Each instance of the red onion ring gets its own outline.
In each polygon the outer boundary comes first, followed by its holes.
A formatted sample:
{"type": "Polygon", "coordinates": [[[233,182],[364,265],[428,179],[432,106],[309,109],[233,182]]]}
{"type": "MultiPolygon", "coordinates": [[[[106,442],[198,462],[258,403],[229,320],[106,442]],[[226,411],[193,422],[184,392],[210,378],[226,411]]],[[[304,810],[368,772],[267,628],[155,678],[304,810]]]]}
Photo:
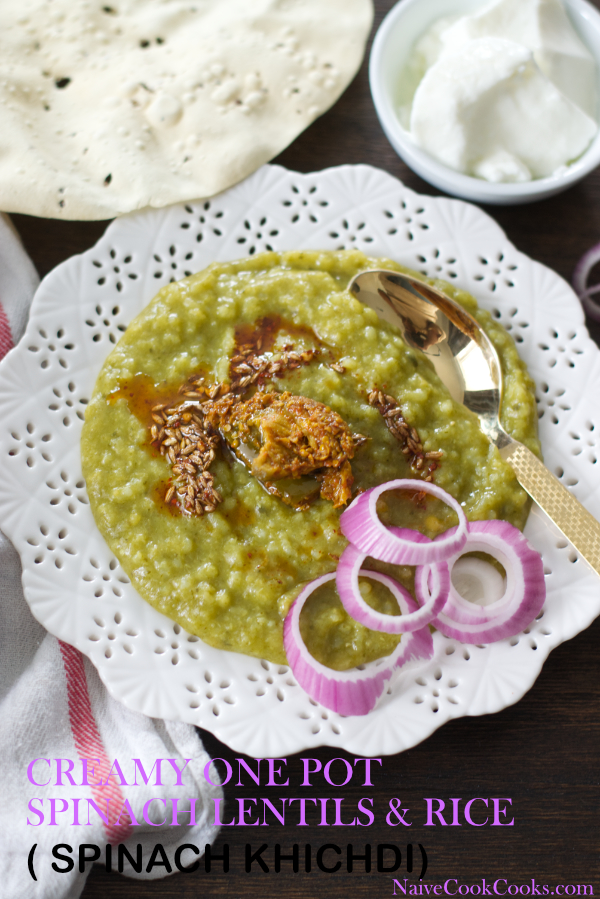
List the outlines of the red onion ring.
{"type": "MultiPolygon", "coordinates": [[[[302,638],[299,624],[301,611],[308,597],[320,586],[336,577],[335,572],[320,577],[305,586],[291,606],[284,623],[284,645],[289,665],[298,683],[312,699],[329,709],[343,715],[365,715],[373,709],[397,670],[410,662],[430,658],[433,654],[433,641],[428,628],[404,636],[394,651],[390,655],[369,663],[362,668],[355,668],[348,671],[336,671],[321,664],[310,654],[302,638]]],[[[417,607],[411,597],[399,593],[397,598],[403,613],[409,614],[417,607]]],[[[386,575],[365,571],[360,575],[380,581],[391,589],[397,583],[386,575]]]]}
{"type": "Polygon", "coordinates": [[[462,551],[447,561],[450,570],[463,552],[483,551],[493,556],[505,567],[507,581],[504,596],[487,606],[481,606],[467,601],[459,594],[451,583],[447,601],[442,611],[432,623],[446,636],[468,644],[493,642],[516,634],[533,621],[542,608],[546,593],[542,559],[519,530],[507,522],[498,520],[469,522],[469,534],[462,551]]]}
{"type": "MultiPolygon", "coordinates": [[[[411,633],[424,627],[442,611],[446,601],[450,584],[450,577],[447,565],[443,561],[433,567],[431,571],[434,582],[432,594],[429,589],[426,576],[424,583],[415,584],[415,590],[420,606],[415,605],[415,611],[409,614],[391,615],[379,612],[371,608],[361,595],[358,580],[359,574],[364,577],[364,572],[360,570],[367,555],[358,550],[352,543],[348,545],[339,560],[336,577],[336,585],[339,597],[347,613],[366,627],[378,631],[392,634],[411,633]]],[[[415,603],[406,589],[391,577],[384,581],[373,572],[369,572],[369,576],[386,584],[400,605],[400,593],[408,601],[415,603]]],[[[422,543],[433,543],[428,538],[416,531],[422,543]]],[[[389,528],[390,533],[403,533],[403,529],[389,528]]],[[[427,566],[428,575],[431,569],[427,566]]]]}
{"type": "Polygon", "coordinates": [[[588,250],[577,263],[573,272],[572,281],[573,287],[580,300],[585,311],[590,317],[596,321],[600,321],[600,304],[593,299],[593,295],[600,293],[600,284],[594,285],[588,288],[587,283],[589,275],[594,266],[600,261],[600,244],[597,244],[588,250]]]}
{"type": "Polygon", "coordinates": [[[340,559],[336,573],[327,574],[305,585],[289,610],[284,623],[284,645],[290,666],[299,684],[312,699],[343,715],[364,715],[373,709],[397,670],[408,663],[431,658],[433,654],[433,640],[427,625],[430,621],[446,636],[465,643],[492,642],[517,634],[539,614],[545,599],[545,585],[542,560],[520,531],[507,522],[496,520],[468,523],[460,505],[442,489],[428,482],[400,479],[379,485],[360,495],[341,517],[342,531],[350,542],[340,559]],[[319,663],[309,652],[300,633],[300,615],[305,602],[315,589],[335,578],[340,598],[349,615],[370,629],[403,635],[400,643],[390,655],[350,671],[338,672],[319,663]],[[384,526],[377,516],[376,503],[380,495],[390,489],[410,489],[426,492],[443,500],[456,511],[460,523],[432,541],[416,530],[384,526]],[[507,578],[504,596],[484,607],[464,600],[451,582],[451,569],[464,552],[483,551],[496,557],[504,566],[507,578]],[[399,605],[402,615],[386,615],[371,608],[360,595],[358,576],[375,579],[391,590],[399,605]],[[385,574],[360,569],[367,556],[391,563],[416,565],[415,591],[419,605],[397,581],[385,574]]]}
{"type": "Polygon", "coordinates": [[[459,503],[445,491],[432,483],[415,479],[398,479],[381,484],[359,495],[340,517],[340,526],[345,537],[361,552],[376,559],[394,564],[421,565],[442,561],[460,550],[467,538],[467,523],[465,515],[459,503]],[[376,504],[381,494],[393,489],[405,489],[430,494],[443,501],[455,511],[459,520],[459,526],[446,532],[434,541],[422,541],[416,535],[423,536],[416,530],[405,528],[387,528],[377,516],[376,504]]]}

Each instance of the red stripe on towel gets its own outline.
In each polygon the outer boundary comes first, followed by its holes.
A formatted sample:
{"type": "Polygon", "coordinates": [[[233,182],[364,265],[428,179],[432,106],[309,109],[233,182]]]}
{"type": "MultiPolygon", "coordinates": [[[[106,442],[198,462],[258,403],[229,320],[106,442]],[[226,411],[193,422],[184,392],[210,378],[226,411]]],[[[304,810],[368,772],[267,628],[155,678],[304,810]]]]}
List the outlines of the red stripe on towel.
{"type": "MultiPolygon", "coordinates": [[[[91,707],[82,655],[75,647],[58,640],[65,669],[70,723],[75,745],[80,758],[98,759],[101,767],[95,766],[94,779],[106,782],[111,768],[91,707]]],[[[111,814],[108,820],[115,819],[122,809],[125,799],[123,792],[113,775],[106,785],[91,786],[92,794],[100,809],[105,813],[106,799],[110,800],[111,814]]],[[[103,824],[108,842],[112,844],[123,842],[131,836],[133,829],[126,812],[122,815],[128,821],[117,824],[103,824]]]]}
{"type": "MultiPolygon", "coordinates": [[[[107,781],[111,767],[91,707],[82,655],[75,647],[58,640],[65,671],[70,724],[76,748],[80,758],[98,759],[101,767],[95,766],[95,776],[98,780],[107,781]]],[[[113,819],[121,810],[125,800],[124,794],[113,777],[105,786],[96,785],[91,787],[92,794],[100,809],[104,812],[102,801],[107,799],[111,800],[113,819]]],[[[126,811],[122,817],[127,820],[117,824],[103,824],[108,842],[115,844],[125,841],[132,835],[133,829],[126,811]]],[[[0,302],[0,360],[14,346],[9,321],[0,302]]]]}
{"type": "Polygon", "coordinates": [[[0,360],[13,346],[13,340],[9,322],[1,303],[0,304],[0,360]]]}

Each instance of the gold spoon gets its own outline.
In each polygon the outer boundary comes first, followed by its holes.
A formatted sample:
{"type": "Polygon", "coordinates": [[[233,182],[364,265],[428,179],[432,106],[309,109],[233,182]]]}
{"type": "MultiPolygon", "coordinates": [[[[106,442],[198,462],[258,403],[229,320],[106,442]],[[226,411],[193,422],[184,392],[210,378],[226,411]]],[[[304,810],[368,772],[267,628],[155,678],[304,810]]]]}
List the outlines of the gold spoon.
{"type": "Polygon", "coordinates": [[[375,310],[380,318],[400,328],[405,342],[425,354],[453,398],[464,405],[479,417],[482,430],[499,451],[502,458],[511,465],[520,484],[562,532],[591,567],[600,575],[600,524],[529,449],[511,437],[502,427],[499,418],[502,395],[502,376],[499,358],[489,338],[475,319],[442,292],[415,278],[394,271],[374,270],[359,274],[350,283],[348,289],[362,302],[375,310]]]}

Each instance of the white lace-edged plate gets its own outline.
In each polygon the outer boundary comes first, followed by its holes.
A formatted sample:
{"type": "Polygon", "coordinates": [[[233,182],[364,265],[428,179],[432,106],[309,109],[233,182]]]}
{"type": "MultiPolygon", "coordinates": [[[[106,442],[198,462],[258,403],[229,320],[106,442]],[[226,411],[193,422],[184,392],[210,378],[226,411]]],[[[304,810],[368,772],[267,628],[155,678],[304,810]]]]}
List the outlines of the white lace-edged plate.
{"type": "Polygon", "coordinates": [[[266,165],[245,181],[214,199],[135,214],[116,220],[94,248],[61,264],[43,281],[34,300],[26,335],[0,365],[0,524],[22,556],[24,590],[34,615],[49,631],[88,654],[111,693],[128,706],[151,716],[182,720],[205,728],[236,750],[263,757],[277,757],[326,743],[365,756],[397,753],[420,742],[450,718],[495,712],[519,700],[534,682],[550,650],[588,626],[600,612],[599,580],[536,507],[532,512],[525,533],[542,554],[547,578],[547,601],[539,618],[519,636],[490,645],[468,647],[435,633],[432,661],[401,673],[377,708],[366,718],[343,718],[312,702],[296,683],[288,667],[211,648],[141,600],[95,527],[81,472],[79,438],[86,404],[103,361],[125,327],[165,283],[202,269],[215,260],[228,260],[266,250],[357,248],[373,256],[387,256],[428,275],[446,279],[470,291],[513,335],[538,387],[540,431],[547,464],[596,517],[600,517],[600,408],[591,401],[589,386],[600,381],[600,351],[587,334],[581,308],[569,286],[555,273],[518,252],[491,218],[474,206],[457,200],[419,196],[383,171],[366,166],[345,166],[305,175],[266,165]]]}

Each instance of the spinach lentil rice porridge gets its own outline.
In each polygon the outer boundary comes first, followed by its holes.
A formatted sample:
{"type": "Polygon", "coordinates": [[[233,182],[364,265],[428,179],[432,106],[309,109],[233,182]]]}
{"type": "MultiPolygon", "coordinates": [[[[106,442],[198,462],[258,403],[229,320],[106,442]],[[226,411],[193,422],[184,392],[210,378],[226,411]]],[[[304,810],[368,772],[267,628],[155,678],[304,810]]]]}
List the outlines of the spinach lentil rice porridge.
{"type": "MultiPolygon", "coordinates": [[[[358,252],[300,252],[266,253],[229,263],[217,263],[185,280],[165,286],[129,327],[104,364],[86,414],[82,438],[83,469],[96,523],[141,596],[209,644],[285,664],[281,626],[302,584],[334,569],[347,542],[339,529],[339,515],[356,492],[399,477],[432,480],[460,501],[469,520],[501,518],[523,528],[529,503],[510,468],[484,436],[474,415],[452,400],[427,360],[405,345],[399,332],[346,292],[353,275],[373,267],[407,271],[392,260],[369,258],[358,252]]],[[[314,593],[302,613],[301,630],[312,655],[325,664],[342,671],[392,652],[400,637],[366,629],[345,613],[332,587],[327,584],[314,593]]],[[[469,295],[446,283],[440,286],[480,321],[500,355],[504,378],[503,425],[509,433],[539,454],[533,383],[510,335],[469,295]]],[[[425,494],[389,492],[377,508],[385,523],[417,527],[432,538],[456,523],[452,510],[425,494]]],[[[400,614],[393,598],[379,583],[364,578],[360,586],[368,603],[384,613],[400,614]]],[[[390,573],[410,588],[412,570],[369,561],[366,567],[390,573]]]]}

